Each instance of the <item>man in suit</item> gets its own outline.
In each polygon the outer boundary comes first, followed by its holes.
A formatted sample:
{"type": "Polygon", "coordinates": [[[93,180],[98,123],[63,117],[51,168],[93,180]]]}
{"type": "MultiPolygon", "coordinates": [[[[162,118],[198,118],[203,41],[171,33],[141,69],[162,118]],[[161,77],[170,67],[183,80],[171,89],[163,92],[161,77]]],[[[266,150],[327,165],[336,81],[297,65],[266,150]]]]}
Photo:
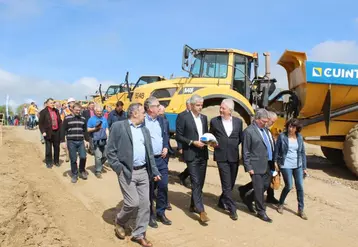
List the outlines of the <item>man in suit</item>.
{"type": "Polygon", "coordinates": [[[125,233],[124,226],[135,213],[136,217],[136,225],[132,232],[132,241],[136,242],[146,247],[152,247],[151,242],[146,239],[146,232],[148,225],[150,216],[149,183],[152,180],[157,181],[161,179],[160,174],[157,168],[154,157],[150,134],[148,129],[143,124],[145,115],[144,108],[140,103],[132,103],[128,109],[128,120],[120,121],[113,123],[109,137],[107,153],[108,161],[111,167],[117,174],[120,186],[123,196],[124,203],[121,211],[117,214],[115,222],[115,234],[121,239],[125,239],[125,233]]]}
{"type": "Polygon", "coordinates": [[[200,214],[200,221],[203,223],[210,221],[204,208],[202,194],[202,190],[204,185],[206,173],[208,156],[208,150],[206,145],[200,141],[200,138],[203,134],[208,132],[207,116],[200,113],[202,109],[204,100],[201,96],[194,94],[190,99],[191,111],[180,116],[178,116],[176,130],[176,140],[181,143],[183,151],[183,157],[188,167],[192,184],[191,188],[192,192],[190,208],[190,212],[196,212],[200,214]]]}
{"type": "Polygon", "coordinates": [[[243,160],[245,171],[249,173],[252,181],[253,189],[244,196],[244,203],[246,204],[250,211],[254,211],[253,209],[252,202],[255,201],[256,211],[257,209],[257,216],[264,221],[272,223],[272,220],[267,216],[264,201],[264,193],[269,186],[271,178],[271,169],[269,163],[273,161],[273,154],[268,132],[265,127],[268,121],[268,112],[264,109],[258,109],[255,114],[255,118],[251,125],[246,128],[243,134],[243,146],[242,150],[243,154],[243,160]]]}
{"type": "Polygon", "coordinates": [[[62,121],[58,111],[55,107],[53,98],[46,99],[46,107],[40,112],[39,123],[39,128],[45,140],[45,160],[47,168],[52,168],[54,162],[55,166],[60,166],[59,160],[60,146],[60,132],[62,121]],[[54,155],[52,158],[52,145],[54,150],[54,155]]]}
{"type": "Polygon", "coordinates": [[[168,202],[168,164],[167,160],[169,144],[169,134],[166,129],[166,126],[162,117],[158,116],[159,110],[160,105],[158,99],[154,97],[150,97],[145,100],[144,104],[144,108],[146,112],[144,122],[145,126],[149,129],[153,151],[154,156],[157,168],[161,175],[161,180],[157,182],[151,181],[150,184],[150,207],[151,211],[150,216],[149,226],[155,228],[159,227],[156,221],[157,220],[161,222],[166,225],[170,225],[173,223],[166,217],[165,212],[168,202]],[[156,210],[154,210],[154,203],[153,205],[155,187],[157,187],[156,206],[156,210]]]}
{"type": "Polygon", "coordinates": [[[237,212],[236,214],[237,209],[234,201],[231,195],[233,187],[234,187],[238,172],[239,160],[239,146],[242,141],[243,124],[241,119],[232,116],[232,112],[234,109],[234,101],[231,99],[224,99],[220,106],[220,116],[213,118],[210,122],[210,132],[214,135],[218,142],[218,146],[214,150],[214,159],[217,163],[219,171],[222,188],[222,193],[219,199],[218,206],[219,207],[230,212],[230,217],[233,221],[238,219],[237,212]]]}
{"type": "MultiPolygon", "coordinates": [[[[180,184],[184,185],[186,187],[190,188],[190,187],[186,181],[186,180],[189,176],[189,171],[187,167],[183,172],[178,175],[180,182],[180,184]]],[[[178,118],[180,119],[181,116],[189,112],[190,112],[191,108],[190,101],[190,97],[186,102],[186,110],[178,114],[177,120],[178,122],[178,118]]],[[[182,156],[183,152],[182,145],[180,142],[177,142],[177,148],[180,155],[182,156]]],[[[178,124],[176,121],[176,127],[178,124]]]]}
{"type": "MultiPolygon", "coordinates": [[[[271,144],[272,150],[272,152],[274,152],[275,146],[275,140],[270,130],[269,129],[277,120],[277,116],[276,112],[268,111],[268,116],[269,120],[267,124],[266,123],[266,128],[268,132],[271,144]]],[[[267,190],[267,192],[266,203],[277,204],[280,202],[274,197],[274,190],[269,186],[267,190]]],[[[252,182],[250,182],[245,185],[241,186],[238,188],[240,195],[241,199],[243,200],[245,196],[245,194],[253,188],[252,182]]],[[[273,162],[271,162],[270,165],[271,170],[275,170],[275,166],[273,162]]]]}

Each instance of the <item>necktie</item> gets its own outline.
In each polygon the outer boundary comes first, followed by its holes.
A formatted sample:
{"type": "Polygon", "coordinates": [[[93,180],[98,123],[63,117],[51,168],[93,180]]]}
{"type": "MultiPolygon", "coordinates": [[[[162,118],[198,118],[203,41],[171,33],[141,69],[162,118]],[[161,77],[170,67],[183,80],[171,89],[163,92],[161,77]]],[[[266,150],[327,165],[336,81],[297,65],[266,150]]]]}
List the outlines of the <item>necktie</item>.
{"type": "Polygon", "coordinates": [[[264,141],[266,145],[268,156],[268,160],[272,160],[272,148],[266,132],[265,133],[264,129],[260,129],[262,133],[264,141]]]}

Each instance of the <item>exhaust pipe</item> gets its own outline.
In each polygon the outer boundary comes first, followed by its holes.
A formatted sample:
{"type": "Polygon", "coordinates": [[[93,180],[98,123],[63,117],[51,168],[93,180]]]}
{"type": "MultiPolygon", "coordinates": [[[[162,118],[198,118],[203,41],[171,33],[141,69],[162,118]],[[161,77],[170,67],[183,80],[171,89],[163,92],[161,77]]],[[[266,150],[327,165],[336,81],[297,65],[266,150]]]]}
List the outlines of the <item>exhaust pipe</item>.
{"type": "Polygon", "coordinates": [[[270,68],[270,54],[269,52],[266,52],[262,54],[265,56],[265,78],[266,76],[269,80],[270,78],[271,73],[270,68]]]}

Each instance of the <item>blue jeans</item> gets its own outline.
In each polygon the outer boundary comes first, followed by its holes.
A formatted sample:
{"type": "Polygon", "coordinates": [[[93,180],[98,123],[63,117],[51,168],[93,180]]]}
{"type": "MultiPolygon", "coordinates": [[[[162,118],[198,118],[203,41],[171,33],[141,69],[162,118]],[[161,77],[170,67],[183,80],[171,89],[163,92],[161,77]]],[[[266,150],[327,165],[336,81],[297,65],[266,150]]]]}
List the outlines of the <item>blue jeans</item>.
{"type": "Polygon", "coordinates": [[[77,176],[78,174],[77,161],[77,152],[79,155],[80,160],[79,165],[79,172],[85,172],[86,157],[86,153],[84,141],[81,141],[67,140],[67,145],[69,152],[70,162],[71,166],[71,170],[72,176],[77,176]]]}
{"type": "Polygon", "coordinates": [[[281,168],[281,172],[284,180],[285,186],[281,194],[279,202],[280,202],[280,205],[283,205],[286,198],[291,189],[293,184],[292,177],[294,177],[297,196],[298,205],[298,209],[299,211],[303,211],[304,207],[304,200],[303,179],[303,170],[301,166],[300,168],[290,169],[281,168]]]}
{"type": "Polygon", "coordinates": [[[28,126],[31,128],[34,128],[35,124],[35,120],[36,116],[32,114],[31,114],[29,118],[28,126]]]}

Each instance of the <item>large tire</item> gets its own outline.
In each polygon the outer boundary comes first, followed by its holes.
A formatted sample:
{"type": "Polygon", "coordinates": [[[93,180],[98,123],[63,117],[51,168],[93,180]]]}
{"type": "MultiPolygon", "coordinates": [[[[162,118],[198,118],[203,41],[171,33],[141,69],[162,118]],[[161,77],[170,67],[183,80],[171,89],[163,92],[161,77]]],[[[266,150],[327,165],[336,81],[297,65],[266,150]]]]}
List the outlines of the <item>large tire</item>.
{"type": "Polygon", "coordinates": [[[343,154],[342,150],[338,149],[337,149],[326,147],[321,146],[321,149],[325,157],[332,163],[338,165],[340,165],[344,163],[343,154]]]}
{"type": "Polygon", "coordinates": [[[355,125],[349,132],[346,136],[343,149],[344,160],[348,169],[352,172],[357,176],[358,176],[358,125],[355,125]]]}

